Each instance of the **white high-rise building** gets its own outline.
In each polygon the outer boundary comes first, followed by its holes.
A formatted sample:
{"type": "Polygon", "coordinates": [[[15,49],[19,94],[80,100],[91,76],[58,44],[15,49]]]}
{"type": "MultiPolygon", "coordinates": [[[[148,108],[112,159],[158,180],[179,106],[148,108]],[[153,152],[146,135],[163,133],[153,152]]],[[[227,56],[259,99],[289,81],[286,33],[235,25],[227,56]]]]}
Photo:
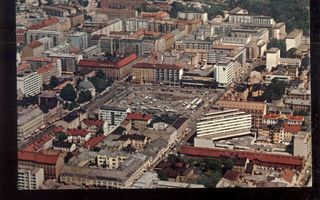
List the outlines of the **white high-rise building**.
{"type": "Polygon", "coordinates": [[[22,93],[23,94],[27,96],[32,96],[40,93],[41,92],[42,84],[42,79],[41,75],[38,72],[26,71],[18,74],[17,75],[17,90],[19,90],[20,89],[22,93]]]}
{"type": "Polygon", "coordinates": [[[239,136],[251,134],[251,114],[244,112],[240,111],[237,109],[229,109],[231,110],[216,111],[208,113],[202,118],[197,122],[197,138],[203,138],[207,139],[216,140],[239,136]]]}
{"type": "Polygon", "coordinates": [[[223,88],[227,87],[233,82],[235,73],[234,72],[234,62],[232,61],[228,58],[227,58],[223,60],[218,61],[220,62],[215,65],[215,76],[216,80],[218,83],[218,87],[223,87],[223,88]]]}
{"type": "Polygon", "coordinates": [[[19,165],[18,168],[18,189],[21,190],[32,190],[39,189],[40,185],[43,183],[44,179],[44,169],[42,168],[30,167],[32,166],[19,165]]]}
{"type": "Polygon", "coordinates": [[[113,130],[118,126],[119,126],[122,121],[127,117],[127,113],[130,113],[130,108],[124,108],[109,106],[103,106],[100,108],[99,115],[99,119],[104,120],[108,125],[108,130],[109,132],[113,130]]]}

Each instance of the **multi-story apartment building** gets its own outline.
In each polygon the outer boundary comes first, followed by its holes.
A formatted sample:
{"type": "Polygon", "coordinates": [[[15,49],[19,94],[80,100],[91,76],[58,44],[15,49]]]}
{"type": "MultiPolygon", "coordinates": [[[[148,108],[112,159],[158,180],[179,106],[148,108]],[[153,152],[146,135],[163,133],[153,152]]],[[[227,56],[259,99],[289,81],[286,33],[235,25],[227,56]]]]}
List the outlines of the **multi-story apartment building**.
{"type": "Polygon", "coordinates": [[[98,30],[95,31],[90,34],[93,35],[105,35],[109,36],[110,34],[110,32],[115,31],[122,31],[123,29],[123,21],[119,19],[115,19],[107,21],[103,27],[98,30]]]}
{"type": "Polygon", "coordinates": [[[176,65],[164,64],[141,63],[136,63],[132,68],[132,72],[133,80],[134,82],[143,83],[161,84],[168,85],[172,85],[176,86],[180,85],[180,80],[182,76],[183,72],[183,68],[176,65]]]}
{"type": "Polygon", "coordinates": [[[52,39],[53,43],[53,46],[56,46],[62,43],[63,41],[63,37],[62,33],[58,31],[44,30],[28,30],[26,35],[27,39],[27,44],[31,43],[32,41],[37,40],[44,37],[48,37],[52,39]]]}
{"type": "Polygon", "coordinates": [[[204,13],[188,12],[178,12],[177,14],[177,18],[180,19],[189,20],[198,19],[202,19],[200,20],[204,23],[208,21],[208,13],[204,13]]]}
{"type": "Polygon", "coordinates": [[[67,17],[69,14],[68,10],[61,8],[59,8],[55,6],[43,6],[43,8],[42,8],[45,13],[50,16],[65,17],[67,17]]]}
{"type": "MultiPolygon", "coordinates": [[[[52,47],[53,49],[53,42],[52,38],[46,37],[42,37],[44,38],[40,38],[38,41],[42,43],[43,43],[43,47],[44,51],[47,51],[51,49],[52,47]]],[[[41,57],[39,56],[34,56],[37,57],[41,57]]]]}
{"type": "Polygon", "coordinates": [[[129,113],[126,119],[129,120],[130,120],[131,126],[133,128],[138,130],[147,128],[147,126],[151,121],[152,117],[153,116],[149,114],[133,113],[129,113]]]}
{"type": "Polygon", "coordinates": [[[101,8],[112,8],[117,9],[121,8],[134,9],[139,7],[146,1],[144,0],[102,0],[101,3],[101,8]]]}
{"type": "Polygon", "coordinates": [[[60,172],[64,165],[64,158],[62,155],[56,154],[50,155],[39,152],[38,152],[19,151],[18,154],[18,164],[20,165],[24,165],[39,168],[43,168],[44,172],[44,178],[45,180],[50,179],[58,179],[60,172]]]}
{"type": "Polygon", "coordinates": [[[80,53],[82,53],[84,58],[88,58],[98,56],[102,54],[102,50],[100,45],[93,45],[85,49],[80,53]]]}
{"type": "Polygon", "coordinates": [[[29,139],[32,135],[33,134],[37,132],[37,128],[38,130],[44,123],[44,118],[45,114],[37,107],[30,107],[22,112],[18,112],[17,131],[17,135],[18,141],[23,140],[29,139]]]}
{"type": "Polygon", "coordinates": [[[87,33],[83,32],[79,32],[72,34],[70,37],[70,44],[74,47],[75,47],[80,50],[86,49],[88,46],[88,37],[87,33]]]}
{"type": "Polygon", "coordinates": [[[102,8],[103,9],[98,9],[96,10],[96,14],[106,14],[108,18],[108,19],[123,18],[137,17],[138,16],[138,12],[137,10],[127,9],[118,9],[102,8]]]}
{"type": "Polygon", "coordinates": [[[193,49],[208,50],[212,48],[213,44],[213,42],[212,41],[196,40],[185,39],[181,38],[183,39],[178,40],[175,42],[175,46],[176,50],[177,50],[181,51],[179,50],[193,49]]]}
{"type": "Polygon", "coordinates": [[[109,106],[101,106],[99,112],[99,119],[104,121],[107,122],[108,126],[108,131],[110,132],[120,125],[121,122],[126,118],[128,113],[130,113],[131,110],[129,108],[125,108],[109,106]]]}
{"type": "Polygon", "coordinates": [[[122,80],[128,77],[130,73],[132,67],[132,63],[137,59],[137,55],[135,54],[131,54],[131,55],[124,57],[114,61],[96,60],[83,59],[79,61],[77,68],[78,72],[84,69],[89,69],[97,71],[99,70],[103,70],[107,77],[113,78],[117,80],[122,80]]]}
{"type": "Polygon", "coordinates": [[[197,123],[197,137],[201,138],[205,138],[213,140],[225,139],[226,138],[244,135],[251,134],[251,114],[235,109],[229,109],[231,110],[217,111],[208,113],[203,116],[197,123]]]}
{"type": "Polygon", "coordinates": [[[288,34],[285,41],[286,43],[286,51],[287,51],[292,48],[296,48],[296,49],[301,45],[303,34],[303,30],[299,29],[294,29],[293,31],[288,34]]]}
{"type": "Polygon", "coordinates": [[[44,50],[44,46],[42,42],[35,40],[33,41],[27,45],[23,47],[22,51],[21,54],[22,52],[22,57],[40,57],[42,53],[44,50]]]}
{"type": "Polygon", "coordinates": [[[49,83],[51,77],[54,76],[61,76],[61,68],[56,65],[57,64],[51,63],[38,69],[37,72],[41,75],[42,81],[42,83],[49,83]]]}
{"type": "Polygon", "coordinates": [[[42,83],[41,75],[40,74],[36,72],[32,72],[31,70],[28,70],[20,72],[17,75],[17,90],[20,90],[22,93],[23,94],[27,96],[31,96],[41,93],[42,83]]]}
{"type": "Polygon", "coordinates": [[[50,53],[46,56],[50,58],[55,58],[60,60],[61,64],[61,71],[64,73],[72,73],[76,72],[76,66],[79,61],[80,60],[82,59],[82,55],[75,54],[57,53],[50,53]]]}
{"type": "Polygon", "coordinates": [[[84,23],[84,14],[82,13],[74,13],[76,14],[72,14],[67,17],[70,19],[70,23],[71,27],[76,27],[84,23]]]}
{"type": "Polygon", "coordinates": [[[39,168],[30,166],[18,165],[18,190],[32,190],[39,189],[40,187],[41,184],[42,186],[44,179],[44,172],[43,168],[39,168]]]}
{"type": "Polygon", "coordinates": [[[290,88],[292,89],[288,89],[287,93],[284,98],[286,100],[283,102],[293,110],[293,112],[299,112],[303,111],[306,112],[310,112],[311,108],[311,92],[310,90],[302,89],[298,89],[290,88]]]}
{"type": "Polygon", "coordinates": [[[274,25],[275,23],[274,19],[273,18],[269,16],[256,15],[252,15],[234,14],[230,14],[229,17],[229,21],[230,23],[247,24],[267,25],[274,25]]]}
{"type": "Polygon", "coordinates": [[[144,42],[142,39],[124,38],[106,37],[108,36],[100,38],[100,44],[103,52],[108,52],[112,54],[114,53],[123,54],[130,54],[134,53],[139,56],[143,55],[144,53],[144,42]]]}
{"type": "Polygon", "coordinates": [[[243,111],[251,114],[252,119],[252,129],[256,129],[260,128],[263,124],[262,122],[263,116],[264,115],[266,114],[267,106],[266,108],[266,103],[262,102],[241,101],[226,100],[222,98],[216,102],[216,104],[222,107],[232,109],[238,109],[241,111],[243,111]]]}

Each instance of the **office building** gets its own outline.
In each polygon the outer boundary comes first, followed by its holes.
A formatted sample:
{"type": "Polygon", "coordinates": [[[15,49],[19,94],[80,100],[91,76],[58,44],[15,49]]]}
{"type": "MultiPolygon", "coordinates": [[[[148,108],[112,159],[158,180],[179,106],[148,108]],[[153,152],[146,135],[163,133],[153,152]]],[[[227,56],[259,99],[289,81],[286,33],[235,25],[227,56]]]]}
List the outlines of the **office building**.
{"type": "Polygon", "coordinates": [[[215,140],[223,139],[231,137],[241,136],[244,135],[251,134],[251,114],[246,113],[242,111],[235,109],[230,110],[218,111],[208,113],[204,115],[204,117],[200,119],[197,123],[197,137],[201,138],[205,138],[215,140]]]}
{"type": "Polygon", "coordinates": [[[243,111],[251,114],[252,118],[252,129],[257,129],[261,127],[262,127],[263,123],[262,121],[263,117],[266,113],[267,107],[266,108],[266,103],[262,102],[244,101],[236,101],[227,99],[228,97],[224,96],[226,97],[223,97],[216,102],[216,105],[220,106],[224,108],[231,109],[238,109],[241,111],[243,111]]]}
{"type": "Polygon", "coordinates": [[[155,84],[173,85],[176,86],[180,85],[180,80],[182,76],[183,72],[183,68],[176,65],[164,64],[141,63],[140,63],[138,63],[132,66],[132,73],[133,81],[138,83],[155,84]]]}

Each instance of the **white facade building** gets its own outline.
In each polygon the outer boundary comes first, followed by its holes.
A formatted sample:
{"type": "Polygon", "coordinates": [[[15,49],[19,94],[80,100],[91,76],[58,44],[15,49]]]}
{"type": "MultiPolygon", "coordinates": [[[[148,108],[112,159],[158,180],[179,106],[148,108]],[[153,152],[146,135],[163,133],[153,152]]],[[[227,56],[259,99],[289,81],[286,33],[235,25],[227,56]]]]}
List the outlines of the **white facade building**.
{"type": "Polygon", "coordinates": [[[17,90],[21,90],[22,94],[26,95],[27,96],[32,96],[40,93],[41,92],[42,84],[42,79],[41,75],[36,72],[26,71],[18,74],[17,75],[17,90]]]}
{"type": "Polygon", "coordinates": [[[130,108],[124,108],[108,106],[103,106],[100,108],[99,115],[99,119],[101,120],[105,120],[106,123],[107,121],[108,127],[108,132],[110,132],[114,130],[117,126],[119,126],[122,121],[127,117],[127,113],[129,113],[131,112],[130,108]]]}
{"type": "Polygon", "coordinates": [[[269,71],[271,71],[272,68],[277,66],[279,62],[280,58],[280,49],[278,48],[272,48],[268,50],[266,56],[266,69],[269,71]]]}
{"type": "Polygon", "coordinates": [[[39,189],[39,186],[43,183],[44,179],[44,172],[43,168],[38,168],[29,166],[19,165],[18,168],[18,190],[32,190],[39,189]]]}
{"type": "Polygon", "coordinates": [[[234,78],[234,62],[233,62],[229,59],[225,59],[225,60],[218,62],[220,63],[215,64],[215,76],[216,80],[218,83],[218,87],[223,87],[223,88],[227,87],[233,82],[234,78]]]}
{"type": "Polygon", "coordinates": [[[246,113],[238,110],[239,109],[230,109],[232,110],[217,111],[208,113],[202,118],[197,122],[197,137],[202,138],[200,137],[216,140],[232,137],[240,136],[244,135],[251,134],[251,114],[246,113]]]}
{"type": "Polygon", "coordinates": [[[296,49],[301,45],[303,34],[303,30],[299,29],[295,29],[291,32],[290,32],[286,38],[285,43],[286,41],[286,51],[287,51],[292,48],[296,48],[296,49]]]}
{"type": "Polygon", "coordinates": [[[201,21],[205,23],[206,22],[208,21],[208,13],[202,13],[186,12],[178,12],[177,14],[177,18],[179,19],[190,20],[197,19],[201,19],[201,21]]]}

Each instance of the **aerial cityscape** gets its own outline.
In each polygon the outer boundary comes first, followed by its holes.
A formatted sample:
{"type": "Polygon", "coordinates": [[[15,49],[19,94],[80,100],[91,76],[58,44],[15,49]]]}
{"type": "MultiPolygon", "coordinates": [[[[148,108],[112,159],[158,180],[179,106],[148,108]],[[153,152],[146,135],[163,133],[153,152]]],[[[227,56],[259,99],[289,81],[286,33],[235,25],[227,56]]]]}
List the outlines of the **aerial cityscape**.
{"type": "Polygon", "coordinates": [[[168,0],[16,0],[17,82],[17,92],[18,190],[100,189],[189,188],[212,188],[299,187],[312,187],[310,51],[309,0],[168,0]]]}

